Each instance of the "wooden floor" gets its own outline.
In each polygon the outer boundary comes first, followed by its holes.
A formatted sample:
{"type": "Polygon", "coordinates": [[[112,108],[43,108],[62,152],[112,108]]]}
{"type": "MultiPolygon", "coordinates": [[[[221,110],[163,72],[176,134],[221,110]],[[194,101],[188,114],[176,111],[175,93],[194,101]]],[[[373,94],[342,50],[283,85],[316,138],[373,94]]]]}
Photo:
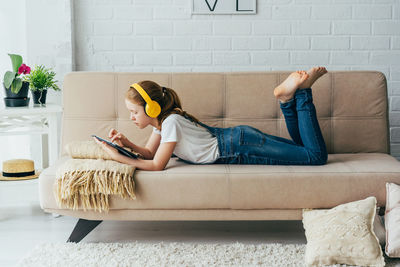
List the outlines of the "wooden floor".
{"type": "MultiPolygon", "coordinates": [[[[176,221],[148,222],[104,221],[80,242],[130,242],[135,240],[145,242],[173,242],[177,241],[188,242],[212,242],[225,243],[238,242],[255,244],[268,242],[291,243],[306,243],[302,221],[262,221],[248,222],[244,221],[228,222],[213,221],[193,222],[189,221],[185,222],[176,221]]],[[[8,208],[0,207],[0,266],[13,266],[37,244],[43,242],[66,242],[77,220],[76,218],[62,216],[56,218],[52,215],[43,212],[40,208],[38,203],[31,203],[30,205],[16,208],[8,208]]]]}

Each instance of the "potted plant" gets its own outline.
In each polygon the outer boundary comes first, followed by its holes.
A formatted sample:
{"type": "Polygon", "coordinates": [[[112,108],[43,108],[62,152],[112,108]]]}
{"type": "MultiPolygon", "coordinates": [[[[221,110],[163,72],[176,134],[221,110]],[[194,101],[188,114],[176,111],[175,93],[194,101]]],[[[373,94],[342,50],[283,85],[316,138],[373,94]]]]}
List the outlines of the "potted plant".
{"type": "Polygon", "coordinates": [[[29,104],[28,92],[29,88],[29,82],[23,81],[20,76],[25,75],[30,73],[30,67],[24,64],[21,56],[14,54],[7,54],[10,56],[12,64],[12,71],[7,71],[4,76],[3,83],[4,88],[6,97],[4,99],[6,107],[28,106],[29,104]]]}
{"type": "Polygon", "coordinates": [[[34,105],[37,106],[45,106],[46,102],[47,89],[53,89],[58,92],[60,89],[56,83],[59,82],[55,78],[56,73],[49,68],[44,68],[46,67],[42,65],[38,65],[40,66],[35,66],[34,70],[30,74],[25,77],[25,81],[29,82],[29,87],[31,91],[33,97],[34,105]]]}

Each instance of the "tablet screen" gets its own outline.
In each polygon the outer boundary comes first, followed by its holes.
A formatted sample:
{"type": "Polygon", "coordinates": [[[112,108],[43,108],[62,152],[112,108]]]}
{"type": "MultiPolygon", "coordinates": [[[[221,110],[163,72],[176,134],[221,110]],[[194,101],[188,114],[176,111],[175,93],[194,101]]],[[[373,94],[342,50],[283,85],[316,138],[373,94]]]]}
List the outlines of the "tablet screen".
{"type": "Polygon", "coordinates": [[[99,137],[95,135],[92,135],[92,137],[94,137],[101,141],[103,141],[107,143],[109,145],[117,149],[119,153],[120,153],[128,157],[136,159],[137,157],[138,156],[116,144],[112,143],[111,142],[99,137]]]}

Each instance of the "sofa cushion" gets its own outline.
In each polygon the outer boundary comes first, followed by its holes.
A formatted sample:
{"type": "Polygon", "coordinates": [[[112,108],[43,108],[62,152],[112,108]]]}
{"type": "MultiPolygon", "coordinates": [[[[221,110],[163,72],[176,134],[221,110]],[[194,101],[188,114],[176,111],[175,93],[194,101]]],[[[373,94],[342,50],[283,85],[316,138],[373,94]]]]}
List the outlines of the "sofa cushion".
{"type": "MultiPolygon", "coordinates": [[[[277,99],[273,95],[274,89],[291,73],[286,71],[261,72],[197,72],[166,73],[100,72],[71,72],[64,77],[63,92],[63,125],[61,135],[61,147],[72,141],[88,140],[93,132],[100,136],[106,136],[110,128],[115,128],[122,132],[137,145],[144,146],[151,133],[151,126],[140,130],[129,118],[129,112],[125,106],[124,94],[134,81],[151,80],[165,87],[173,88],[179,96],[184,110],[194,115],[201,121],[211,126],[228,127],[245,124],[256,128],[266,133],[290,139],[284,118],[277,99]],[[93,95],[96,95],[96,101],[91,101],[93,95]]],[[[375,71],[329,71],[313,85],[313,99],[321,129],[329,154],[340,153],[389,153],[390,147],[388,112],[388,100],[386,79],[383,73],[375,71]]]]}
{"type": "Polygon", "coordinates": [[[400,162],[395,158],[387,154],[375,153],[357,153],[355,154],[329,154],[327,164],[319,166],[252,166],[246,167],[235,165],[230,165],[230,192],[232,196],[240,194],[240,197],[232,197],[230,202],[231,208],[238,209],[254,208],[259,209],[272,208],[288,209],[299,208],[331,208],[338,205],[372,196],[376,196],[379,208],[385,206],[386,200],[385,182],[390,181],[400,181],[400,162]]]}
{"type": "MultiPolygon", "coordinates": [[[[164,171],[146,171],[136,170],[135,176],[137,200],[124,200],[117,197],[111,197],[110,209],[241,209],[291,209],[314,208],[331,208],[338,205],[372,196],[376,196],[378,206],[385,206],[386,198],[386,182],[400,183],[400,164],[395,158],[387,154],[377,153],[359,153],[355,154],[328,154],[328,164],[319,166],[249,165],[226,165],[222,164],[196,165],[187,164],[175,158],[171,159],[164,171]]],[[[42,172],[39,179],[41,207],[45,209],[58,209],[52,193],[56,168],[67,158],[62,158],[54,165],[42,172]]]]}
{"type": "MultiPolygon", "coordinates": [[[[228,198],[229,194],[228,190],[229,186],[228,174],[224,165],[211,165],[203,166],[202,171],[195,171],[191,166],[172,157],[165,170],[161,171],[147,171],[135,170],[136,200],[125,200],[115,196],[111,196],[110,203],[110,209],[169,209],[173,208],[186,209],[219,208],[224,209],[229,208],[228,198]]],[[[43,171],[39,179],[40,201],[42,209],[56,209],[58,208],[53,195],[53,184],[55,180],[56,169],[68,158],[64,156],[52,166],[43,171]]]]}

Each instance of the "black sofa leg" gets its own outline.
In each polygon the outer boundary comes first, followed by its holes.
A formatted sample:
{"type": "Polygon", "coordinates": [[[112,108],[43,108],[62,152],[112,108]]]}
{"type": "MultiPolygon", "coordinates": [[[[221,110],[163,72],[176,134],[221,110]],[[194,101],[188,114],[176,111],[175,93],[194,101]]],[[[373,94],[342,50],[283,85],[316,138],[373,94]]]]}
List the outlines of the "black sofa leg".
{"type": "Polygon", "coordinates": [[[387,207],[380,207],[378,214],[380,216],[384,216],[385,214],[385,208],[387,207]]]}
{"type": "Polygon", "coordinates": [[[71,242],[78,243],[98,225],[103,221],[101,220],[91,220],[79,219],[67,241],[67,242],[71,242]]]}

